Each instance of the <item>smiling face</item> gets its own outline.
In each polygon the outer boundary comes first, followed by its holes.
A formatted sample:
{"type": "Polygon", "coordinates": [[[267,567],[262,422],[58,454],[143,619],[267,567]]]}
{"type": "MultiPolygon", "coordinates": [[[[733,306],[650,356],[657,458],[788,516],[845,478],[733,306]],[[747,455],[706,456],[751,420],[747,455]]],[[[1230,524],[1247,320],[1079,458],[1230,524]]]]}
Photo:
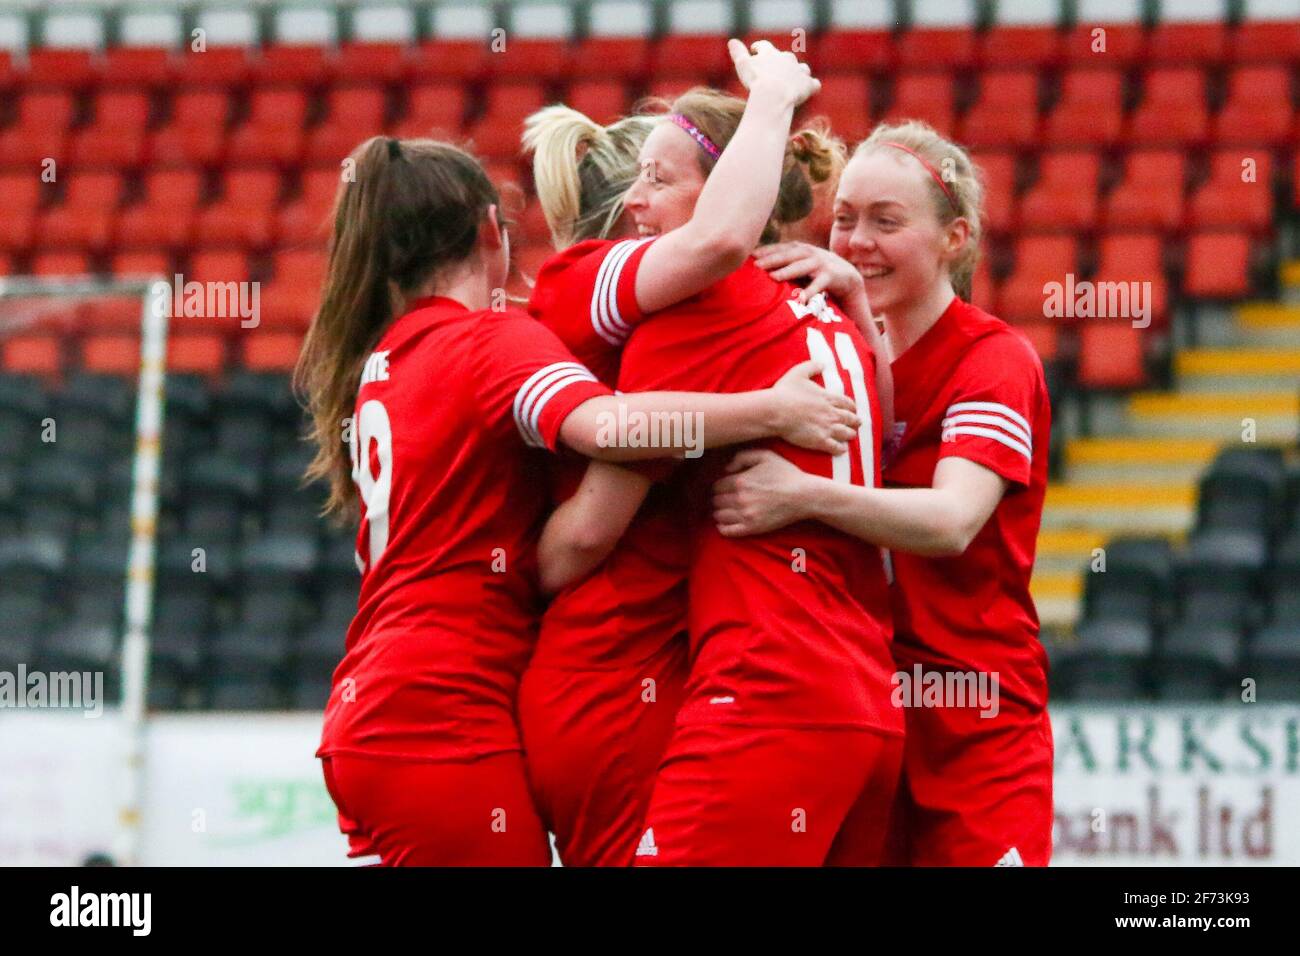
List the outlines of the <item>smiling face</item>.
{"type": "Polygon", "coordinates": [[[898,150],[883,149],[855,155],[845,168],[836,194],[830,249],[857,267],[874,311],[887,315],[902,311],[933,294],[938,284],[949,282],[948,266],[965,244],[969,230],[961,218],[945,225],[939,220],[929,175],[917,160],[898,150]]]}
{"type": "Polygon", "coordinates": [[[661,123],[648,135],[639,153],[640,175],[624,199],[625,216],[631,219],[639,236],[660,235],[684,225],[690,220],[706,178],[699,165],[700,147],[685,131],[670,123],[661,123]]]}

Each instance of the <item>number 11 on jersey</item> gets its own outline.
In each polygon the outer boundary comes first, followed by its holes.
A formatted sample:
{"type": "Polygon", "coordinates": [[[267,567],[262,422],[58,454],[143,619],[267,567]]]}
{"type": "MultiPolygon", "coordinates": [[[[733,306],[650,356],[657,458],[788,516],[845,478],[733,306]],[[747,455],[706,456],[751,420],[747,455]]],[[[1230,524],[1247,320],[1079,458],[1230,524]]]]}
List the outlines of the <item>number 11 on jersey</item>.
{"type": "MultiPolygon", "coordinates": [[[[861,421],[857,437],[858,452],[862,468],[862,484],[867,487],[874,486],[874,457],[873,426],[864,370],[858,353],[850,336],[843,332],[834,332],[834,351],[821,328],[809,327],[807,331],[807,343],[810,357],[822,365],[824,387],[831,393],[846,395],[843,373],[847,372],[857,413],[861,421]]],[[[852,484],[851,449],[832,458],[832,476],[835,481],[852,484]]]]}

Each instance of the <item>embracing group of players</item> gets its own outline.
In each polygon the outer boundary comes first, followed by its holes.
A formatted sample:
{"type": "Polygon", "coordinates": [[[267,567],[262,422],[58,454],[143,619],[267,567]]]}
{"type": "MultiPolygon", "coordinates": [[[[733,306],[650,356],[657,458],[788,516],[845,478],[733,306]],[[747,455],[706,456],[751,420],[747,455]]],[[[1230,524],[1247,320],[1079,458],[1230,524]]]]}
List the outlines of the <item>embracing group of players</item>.
{"type": "Polygon", "coordinates": [[[823,126],[791,133],[793,113],[820,85],[790,52],[728,44],[747,99],[697,87],[670,104],[602,127],[563,105],[533,115],[523,136],[557,252],[540,268],[526,312],[503,302],[510,247],[495,188],[471,154],[441,141],[372,138],[355,151],[355,180],[340,186],[322,302],[304,345],[297,376],[314,418],[315,474],[329,479],[331,512],[359,516],[360,601],[330,693],[319,757],[353,855],[392,865],[549,865],[548,830],[564,865],[1045,865],[1050,857],[1052,752],[1043,652],[1028,587],[1046,480],[1050,410],[1040,362],[1021,335],[966,301],[980,244],[981,182],[966,152],[919,122],[878,127],[849,157],[823,126]],[[923,673],[991,680],[998,706],[900,694],[900,676],[923,673]],[[683,421],[699,422],[704,457],[648,441],[609,441],[611,422],[683,421]]]}

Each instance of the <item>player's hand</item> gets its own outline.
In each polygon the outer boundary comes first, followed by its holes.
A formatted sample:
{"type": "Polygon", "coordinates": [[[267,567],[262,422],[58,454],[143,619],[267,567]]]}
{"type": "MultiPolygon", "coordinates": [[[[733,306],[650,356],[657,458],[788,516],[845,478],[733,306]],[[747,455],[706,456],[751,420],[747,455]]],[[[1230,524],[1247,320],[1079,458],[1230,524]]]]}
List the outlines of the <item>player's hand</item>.
{"type": "Polygon", "coordinates": [[[728,475],[716,482],[713,489],[713,518],[723,536],[732,537],[765,533],[804,519],[807,515],[803,507],[806,497],[802,491],[805,474],[798,467],[774,452],[763,449],[748,449],[738,453],[728,465],[728,475]]]}
{"type": "Polygon", "coordinates": [[[820,292],[825,292],[841,302],[846,302],[856,295],[865,295],[865,286],[861,275],[853,265],[834,253],[805,242],[783,242],[758,247],[754,254],[758,267],[768,271],[773,279],[780,282],[790,282],[805,278],[809,279],[807,286],[800,291],[799,300],[803,305],[820,292]]]}
{"type": "Polygon", "coordinates": [[[732,39],[728,41],[728,50],[741,83],[752,93],[759,91],[775,95],[796,108],[820,90],[821,82],[812,76],[809,64],[801,63],[792,52],[778,50],[769,42],[764,40],[756,41],[748,50],[740,40],[732,39]]]}
{"type": "Polygon", "coordinates": [[[845,453],[861,422],[853,400],[844,395],[831,393],[811,380],[824,372],[820,362],[809,360],[800,363],[789,370],[771,387],[776,409],[775,431],[781,438],[797,446],[834,455],[845,453]]]}

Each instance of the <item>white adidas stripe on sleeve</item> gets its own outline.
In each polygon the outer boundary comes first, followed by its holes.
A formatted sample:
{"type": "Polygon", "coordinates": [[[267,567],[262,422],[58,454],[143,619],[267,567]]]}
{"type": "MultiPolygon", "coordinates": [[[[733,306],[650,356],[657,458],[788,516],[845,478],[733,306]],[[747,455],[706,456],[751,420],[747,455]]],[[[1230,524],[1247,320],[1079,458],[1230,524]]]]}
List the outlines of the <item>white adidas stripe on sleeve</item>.
{"type": "Polygon", "coordinates": [[[1024,417],[1004,404],[991,402],[961,402],[949,407],[941,424],[941,439],[947,441],[958,435],[970,435],[991,438],[1022,454],[1032,461],[1033,438],[1030,428],[1024,417]]]}
{"type": "Polygon", "coordinates": [[[638,240],[624,240],[615,244],[609,249],[598,270],[591,305],[591,320],[594,329],[601,338],[611,345],[618,346],[623,344],[631,332],[631,328],[621,315],[617,302],[617,293],[623,267],[636,249],[654,238],[649,237],[638,240]]]}
{"type": "Polygon", "coordinates": [[[597,378],[585,366],[574,362],[559,362],[541,368],[527,379],[517,392],[513,405],[513,416],[517,428],[526,444],[536,447],[546,447],[538,429],[541,413],[549,399],[571,383],[586,381],[595,382],[597,378]]]}

